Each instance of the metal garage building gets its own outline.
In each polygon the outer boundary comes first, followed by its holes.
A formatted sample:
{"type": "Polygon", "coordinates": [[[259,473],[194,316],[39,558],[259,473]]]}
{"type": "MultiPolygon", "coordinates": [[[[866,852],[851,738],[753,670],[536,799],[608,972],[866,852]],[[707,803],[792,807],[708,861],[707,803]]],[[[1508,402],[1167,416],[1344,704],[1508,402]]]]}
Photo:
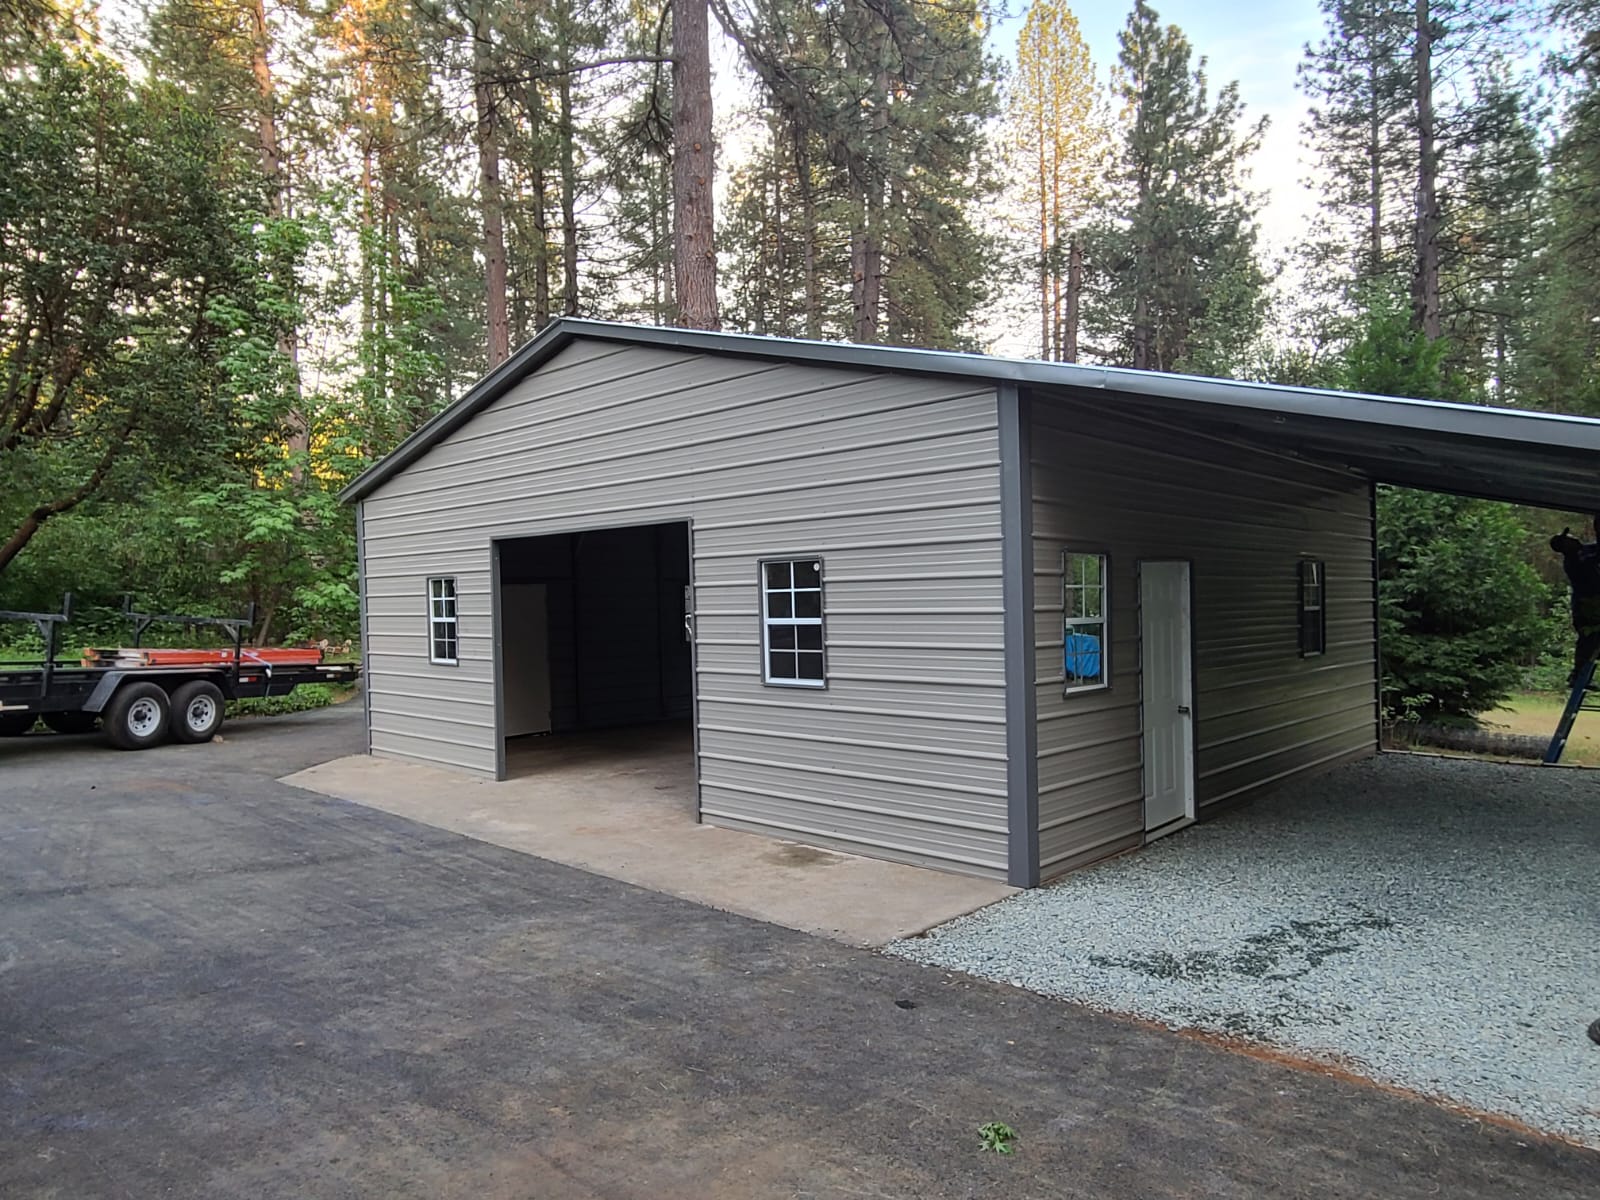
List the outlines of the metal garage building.
{"type": "Polygon", "coordinates": [[[1566,509],[1600,503],[1600,420],[959,354],[794,341],[563,319],[552,325],[348,489],[358,503],[370,751],[504,778],[508,738],[692,718],[701,820],[854,852],[1000,878],[1023,887],[1159,836],[1275,783],[1375,751],[1378,739],[1373,483],[1390,482],[1566,509]]]}

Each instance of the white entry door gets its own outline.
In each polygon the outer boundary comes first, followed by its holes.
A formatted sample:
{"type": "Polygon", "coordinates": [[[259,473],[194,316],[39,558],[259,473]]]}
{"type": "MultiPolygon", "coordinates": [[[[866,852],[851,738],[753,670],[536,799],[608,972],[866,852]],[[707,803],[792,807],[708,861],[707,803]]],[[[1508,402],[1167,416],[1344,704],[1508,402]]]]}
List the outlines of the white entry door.
{"type": "Polygon", "coordinates": [[[504,584],[501,591],[501,635],[503,711],[503,732],[506,737],[551,732],[551,686],[549,658],[548,603],[547,585],[542,584],[504,584]]]}
{"type": "Polygon", "coordinates": [[[1187,562],[1145,561],[1139,564],[1144,794],[1146,836],[1155,837],[1182,827],[1194,820],[1194,744],[1192,706],[1190,570],[1187,562]]]}

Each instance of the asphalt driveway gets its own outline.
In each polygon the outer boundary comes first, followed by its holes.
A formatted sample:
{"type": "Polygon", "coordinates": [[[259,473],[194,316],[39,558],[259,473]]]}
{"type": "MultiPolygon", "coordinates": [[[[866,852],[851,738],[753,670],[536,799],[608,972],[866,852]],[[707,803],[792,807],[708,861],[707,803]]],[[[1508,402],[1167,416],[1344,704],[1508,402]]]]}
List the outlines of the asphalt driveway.
{"type": "Polygon", "coordinates": [[[121,754],[75,738],[0,742],[0,1196],[589,1197],[743,1197],[1592,1196],[1600,1191],[1600,1156],[1497,1128],[1376,1088],[1297,1070],[1061,1003],[729,915],[276,783],[275,778],[360,745],[360,712],[352,708],[233,726],[225,744],[121,754]],[[1017,1155],[978,1154],[976,1126],[1003,1119],[1021,1134],[1017,1155]]]}

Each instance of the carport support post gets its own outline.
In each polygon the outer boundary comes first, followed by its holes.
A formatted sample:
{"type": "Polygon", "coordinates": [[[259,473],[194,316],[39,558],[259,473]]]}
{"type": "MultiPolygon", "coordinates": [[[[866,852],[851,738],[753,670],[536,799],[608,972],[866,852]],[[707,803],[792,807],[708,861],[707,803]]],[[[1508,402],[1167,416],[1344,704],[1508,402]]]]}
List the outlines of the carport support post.
{"type": "Polygon", "coordinates": [[[1031,457],[1031,417],[1028,401],[1014,384],[1001,383],[997,389],[1002,528],[1003,624],[1008,813],[1008,883],[1019,888],[1037,887],[1040,877],[1038,813],[1037,710],[1033,661],[1035,653],[1031,457]]]}

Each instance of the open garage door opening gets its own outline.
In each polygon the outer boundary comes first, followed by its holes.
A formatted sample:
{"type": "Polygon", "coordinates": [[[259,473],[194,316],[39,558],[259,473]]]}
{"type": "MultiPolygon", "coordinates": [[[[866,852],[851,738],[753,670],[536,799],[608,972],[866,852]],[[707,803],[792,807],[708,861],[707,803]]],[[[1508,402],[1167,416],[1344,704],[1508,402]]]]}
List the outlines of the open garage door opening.
{"type": "Polygon", "coordinates": [[[499,541],[499,660],[501,720],[507,777],[557,771],[573,773],[575,780],[588,770],[662,775],[693,804],[692,652],[685,621],[690,574],[689,531],[686,522],[594,530],[499,541]]]}

